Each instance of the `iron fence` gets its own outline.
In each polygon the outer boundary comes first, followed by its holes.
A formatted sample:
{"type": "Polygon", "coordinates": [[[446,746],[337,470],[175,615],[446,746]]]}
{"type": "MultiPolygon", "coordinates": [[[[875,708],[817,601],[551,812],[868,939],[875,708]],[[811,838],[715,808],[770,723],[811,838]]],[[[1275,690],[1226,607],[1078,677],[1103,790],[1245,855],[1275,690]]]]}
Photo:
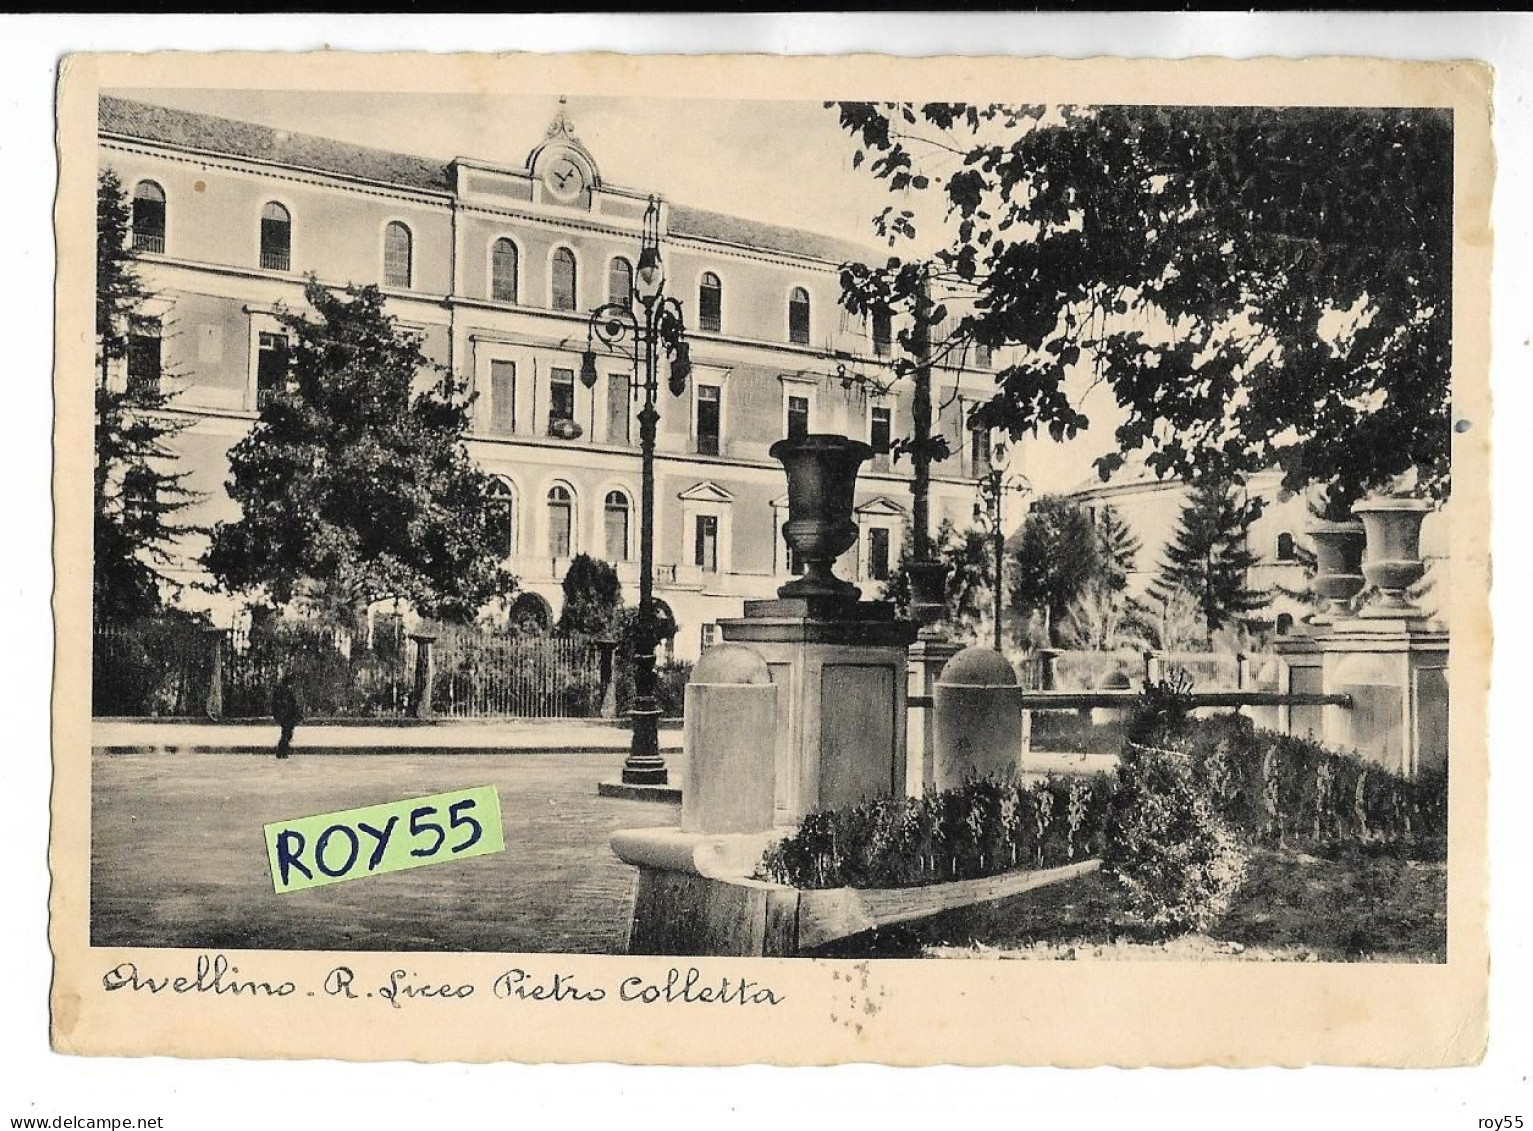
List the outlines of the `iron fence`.
{"type": "MultiPolygon", "coordinates": [[[[1052,657],[1053,674],[1052,687],[1047,686],[1044,670],[1047,661],[1037,651],[1026,656],[1016,665],[1023,690],[1086,691],[1119,687],[1137,688],[1147,676],[1146,653],[1135,651],[1059,650],[1052,657]]],[[[1234,653],[1196,652],[1153,652],[1153,656],[1164,678],[1179,670],[1185,671],[1199,690],[1233,690],[1241,686],[1240,662],[1234,653]]],[[[1265,667],[1268,655],[1249,656],[1248,673],[1259,673],[1265,667]]]]}
{"type": "MultiPolygon", "coordinates": [[[[166,621],[98,625],[94,631],[92,709],[96,716],[256,718],[270,716],[272,692],[284,678],[293,678],[309,718],[388,719],[416,713],[418,644],[398,618],[380,617],[366,633],[301,622],[285,621],[230,631],[166,621]]],[[[438,716],[453,718],[574,718],[600,715],[605,688],[598,647],[586,641],[495,634],[468,627],[439,629],[433,649],[433,705],[438,716]]]]}
{"type": "Polygon", "coordinates": [[[522,638],[461,628],[442,629],[435,644],[433,701],[437,714],[454,718],[505,717],[560,718],[592,717],[599,714],[604,688],[598,647],[583,640],[538,637],[522,638]]]}

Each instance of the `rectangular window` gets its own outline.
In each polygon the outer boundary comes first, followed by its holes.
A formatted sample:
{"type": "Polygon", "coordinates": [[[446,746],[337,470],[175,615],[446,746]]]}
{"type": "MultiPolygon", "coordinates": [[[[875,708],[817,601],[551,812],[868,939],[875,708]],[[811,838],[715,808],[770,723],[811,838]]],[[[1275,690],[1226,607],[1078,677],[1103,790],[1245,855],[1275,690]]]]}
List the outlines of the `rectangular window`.
{"type": "Polygon", "coordinates": [[[563,368],[552,368],[550,374],[549,430],[552,435],[559,423],[567,421],[573,422],[575,417],[575,399],[574,370],[563,368]]]}
{"type": "Polygon", "coordinates": [[[721,390],[719,386],[699,385],[697,389],[697,419],[696,423],[697,445],[697,454],[717,456],[720,452],[720,432],[721,390]]]}
{"type": "Polygon", "coordinates": [[[613,374],[608,377],[608,408],[607,439],[608,443],[626,445],[631,444],[631,397],[629,376],[622,374],[613,374]]]}
{"type": "Polygon", "coordinates": [[[885,580],[889,577],[890,531],[882,527],[874,527],[869,529],[868,546],[868,576],[874,580],[885,580]]]}
{"type": "Polygon", "coordinates": [[[607,562],[619,562],[628,560],[628,524],[629,510],[626,502],[620,494],[614,499],[610,494],[604,510],[604,527],[606,558],[607,562]]]}
{"type": "Polygon", "coordinates": [[[869,442],[874,452],[872,465],[875,470],[886,471],[890,466],[890,452],[892,440],[892,410],[887,407],[874,406],[870,412],[869,442]]]}
{"type": "Polygon", "coordinates": [[[291,270],[291,226],[289,220],[264,215],[260,222],[260,264],[262,268],[270,270],[287,271],[291,270]]]}
{"type": "Polygon", "coordinates": [[[890,313],[886,310],[875,310],[872,315],[872,343],[875,356],[882,357],[888,357],[892,351],[892,322],[890,313]]]}
{"type": "Polygon", "coordinates": [[[991,435],[989,430],[984,428],[972,428],[971,433],[971,467],[974,474],[981,474],[990,470],[991,452],[991,435]]]}
{"type": "Polygon", "coordinates": [[[717,636],[717,627],[716,623],[705,623],[700,626],[700,645],[702,649],[707,649],[715,644],[717,636]]]}
{"type": "Polygon", "coordinates": [[[511,360],[491,360],[490,367],[490,430],[495,433],[508,435],[515,433],[516,364],[511,360]]]}
{"type": "Polygon", "coordinates": [[[155,393],[159,391],[161,376],[161,324],[158,319],[135,317],[131,320],[128,340],[127,373],[128,390],[132,393],[155,393]]]}
{"type": "Polygon", "coordinates": [[[258,336],[258,348],[256,381],[257,385],[257,408],[263,407],[272,393],[283,388],[286,382],[288,365],[288,344],[286,336],[279,333],[260,332],[258,336]]]}
{"type": "Polygon", "coordinates": [[[572,506],[566,502],[555,502],[549,504],[549,541],[550,553],[555,559],[571,557],[573,525],[572,506]]]}
{"type": "Polygon", "coordinates": [[[809,345],[811,335],[810,308],[807,294],[799,289],[790,297],[789,308],[789,339],[791,344],[809,345]]]}
{"type": "Polygon", "coordinates": [[[695,565],[707,572],[716,572],[718,567],[718,517],[711,515],[700,515],[696,517],[695,538],[695,565]]]}
{"type": "Polygon", "coordinates": [[[789,395],[787,402],[786,434],[788,439],[801,439],[809,433],[810,402],[808,396],[795,396],[789,395]]]}

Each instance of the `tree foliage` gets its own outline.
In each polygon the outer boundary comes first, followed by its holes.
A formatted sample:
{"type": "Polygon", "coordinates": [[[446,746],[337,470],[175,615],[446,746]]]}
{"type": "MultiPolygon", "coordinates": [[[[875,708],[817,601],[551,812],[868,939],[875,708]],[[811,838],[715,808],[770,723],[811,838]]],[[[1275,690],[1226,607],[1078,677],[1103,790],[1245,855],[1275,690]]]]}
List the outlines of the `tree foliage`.
{"type": "Polygon", "coordinates": [[[609,563],[581,552],[571,560],[562,583],[563,604],[556,631],[560,636],[579,636],[593,639],[614,637],[621,627],[623,609],[622,588],[616,569],[609,563]]]}
{"type": "Polygon", "coordinates": [[[1049,494],[1034,499],[1014,544],[1009,572],[1010,606],[1024,617],[1044,613],[1050,643],[1058,642],[1061,627],[1071,607],[1092,582],[1100,578],[1103,571],[1102,545],[1086,509],[1065,495],[1049,494]]]}
{"type": "Polygon", "coordinates": [[[1066,646],[1075,649],[1114,651],[1130,648],[1141,650],[1147,646],[1151,635],[1146,612],[1124,588],[1114,586],[1105,578],[1099,577],[1089,582],[1070,604],[1064,617],[1059,623],[1057,635],[1066,646]]]}
{"type": "MultiPolygon", "coordinates": [[[[977,411],[976,424],[1005,428],[1015,438],[1044,429],[1057,441],[1072,437],[1091,423],[1066,385],[1076,373],[1107,386],[1122,411],[1117,450],[1097,462],[1104,479],[1136,450],[1159,476],[1216,478],[1276,465],[1288,490],[1325,483],[1334,515],[1365,493],[1414,472],[1419,489],[1440,497],[1448,491],[1453,126],[1450,112],[1432,109],[830,103],[858,147],[853,159],[898,193],[935,193],[946,211],[945,243],[932,260],[893,256],[883,265],[848,264],[841,275],[848,309],[910,309],[918,288],[936,277],[975,290],[973,309],[956,320],[948,345],[1021,346],[1021,360],[997,372],[997,394],[977,411]]],[[[892,246],[915,236],[916,210],[890,205],[874,222],[892,246]]]]}
{"type": "MultiPolygon", "coordinates": [[[[961,530],[949,519],[944,519],[939,526],[934,542],[938,557],[947,570],[944,591],[945,609],[942,622],[962,636],[975,636],[982,621],[993,614],[994,552],[990,537],[981,528],[969,527],[961,530]]],[[[914,554],[913,538],[906,537],[898,567],[883,584],[879,598],[893,602],[903,615],[908,611],[912,597],[908,565],[914,554]]]]}
{"type": "Polygon", "coordinates": [[[1099,553],[1099,567],[1105,588],[1110,591],[1126,588],[1129,574],[1135,570],[1138,555],[1142,547],[1141,541],[1115,508],[1105,504],[1097,510],[1095,521],[1099,553]]]}
{"type": "Polygon", "coordinates": [[[1160,571],[1151,593],[1165,603],[1178,593],[1188,594],[1197,604],[1208,636],[1269,603],[1269,594],[1248,586],[1249,571],[1257,559],[1248,547],[1248,528],[1261,511],[1260,500],[1241,499],[1237,486],[1232,481],[1211,481],[1193,487],[1182,510],[1176,532],[1164,550],[1160,571]]]}
{"type": "Polygon", "coordinates": [[[188,473],[175,471],[176,454],[170,442],[186,426],[168,414],[171,398],[155,383],[113,381],[113,374],[128,358],[131,324],[148,295],[138,275],[130,236],[131,214],[128,199],[116,171],[106,168],[98,174],[96,261],[96,373],[94,404],[93,547],[93,609],[97,620],[130,620],[162,613],[167,591],[174,592],[179,585],[164,571],[176,561],[176,542],[196,528],[174,519],[198,497],[183,484],[188,473]]]}
{"type": "Polygon", "coordinates": [[[427,360],[415,335],[399,331],[376,286],[348,287],[344,295],[327,290],[311,277],[304,294],[316,317],[284,310],[278,315],[290,338],[286,386],[269,391],[254,429],[230,451],[229,493],[242,509],[240,520],[216,526],[205,564],[219,581],[234,592],[262,591],[276,603],[311,602],[344,617],[384,597],[403,598],[425,616],[466,623],[489,598],[510,593],[516,583],[500,563],[503,551],[483,518],[490,478],[475,466],[462,442],[471,399],[452,374],[427,360]],[[414,383],[421,372],[436,376],[429,386],[417,392],[414,383]]]}

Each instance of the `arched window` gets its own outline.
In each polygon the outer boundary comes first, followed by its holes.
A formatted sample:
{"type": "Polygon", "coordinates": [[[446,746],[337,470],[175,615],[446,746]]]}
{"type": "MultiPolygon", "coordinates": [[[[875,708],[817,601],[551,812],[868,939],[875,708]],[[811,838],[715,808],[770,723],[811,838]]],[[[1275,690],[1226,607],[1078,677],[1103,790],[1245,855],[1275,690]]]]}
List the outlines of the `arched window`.
{"type": "Polygon", "coordinates": [[[1275,627],[1277,635],[1288,635],[1292,630],[1294,619],[1291,613],[1284,612],[1277,615],[1276,620],[1275,627]]]}
{"type": "Polygon", "coordinates": [[[559,248],[553,254],[551,266],[551,305],[553,309],[563,311],[575,311],[577,307],[577,273],[576,260],[573,252],[566,248],[559,248]]]}
{"type": "Polygon", "coordinates": [[[718,276],[711,272],[705,272],[700,279],[698,301],[699,327],[702,331],[716,333],[721,331],[722,285],[718,276]]]}
{"type": "Polygon", "coordinates": [[[510,557],[514,550],[514,497],[510,485],[503,479],[495,476],[485,492],[484,521],[491,543],[502,557],[510,557]]]}
{"type": "Polygon", "coordinates": [[[631,304],[633,293],[633,269],[631,263],[625,258],[619,257],[612,260],[609,266],[608,287],[608,298],[611,302],[626,306],[631,304]]]}
{"type": "Polygon", "coordinates": [[[1290,562],[1296,560],[1295,542],[1293,535],[1289,532],[1285,531],[1278,534],[1276,540],[1276,560],[1282,562],[1290,562]]]}
{"type": "Polygon", "coordinates": [[[797,287],[790,294],[788,305],[789,341],[793,344],[806,345],[810,344],[810,319],[811,315],[809,293],[803,288],[797,287]]]}
{"type": "Polygon", "coordinates": [[[412,284],[412,233],[405,224],[395,221],[386,226],[384,236],[384,282],[386,286],[409,289],[412,284]]]}
{"type": "Polygon", "coordinates": [[[493,243],[491,255],[491,300],[510,303],[518,303],[518,249],[510,238],[500,238],[493,243]]]}
{"type": "Polygon", "coordinates": [[[262,210],[260,224],[260,266],[266,270],[291,271],[291,241],[292,227],[290,214],[284,206],[276,202],[268,202],[262,210]]]}
{"type": "Polygon", "coordinates": [[[547,497],[549,555],[555,558],[568,558],[574,555],[574,499],[568,487],[556,483],[549,491],[547,497]]]}
{"type": "Polygon", "coordinates": [[[630,503],[624,492],[613,490],[605,496],[604,509],[605,557],[610,563],[629,560],[630,503]]]}
{"type": "Polygon", "coordinates": [[[165,252],[166,210],[166,199],[162,188],[155,182],[146,180],[138,183],[134,189],[131,216],[132,245],[135,250],[161,253],[165,252]]]}

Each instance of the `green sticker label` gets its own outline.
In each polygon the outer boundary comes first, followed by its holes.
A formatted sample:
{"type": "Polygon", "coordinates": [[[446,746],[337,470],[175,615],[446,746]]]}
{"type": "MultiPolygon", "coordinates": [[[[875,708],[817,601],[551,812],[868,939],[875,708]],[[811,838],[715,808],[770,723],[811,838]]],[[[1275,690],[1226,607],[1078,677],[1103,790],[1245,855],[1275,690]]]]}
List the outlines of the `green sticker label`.
{"type": "Polygon", "coordinates": [[[505,846],[498,795],[494,786],[483,786],[267,824],[264,829],[274,889],[281,894],[359,878],[502,852],[505,846]]]}

